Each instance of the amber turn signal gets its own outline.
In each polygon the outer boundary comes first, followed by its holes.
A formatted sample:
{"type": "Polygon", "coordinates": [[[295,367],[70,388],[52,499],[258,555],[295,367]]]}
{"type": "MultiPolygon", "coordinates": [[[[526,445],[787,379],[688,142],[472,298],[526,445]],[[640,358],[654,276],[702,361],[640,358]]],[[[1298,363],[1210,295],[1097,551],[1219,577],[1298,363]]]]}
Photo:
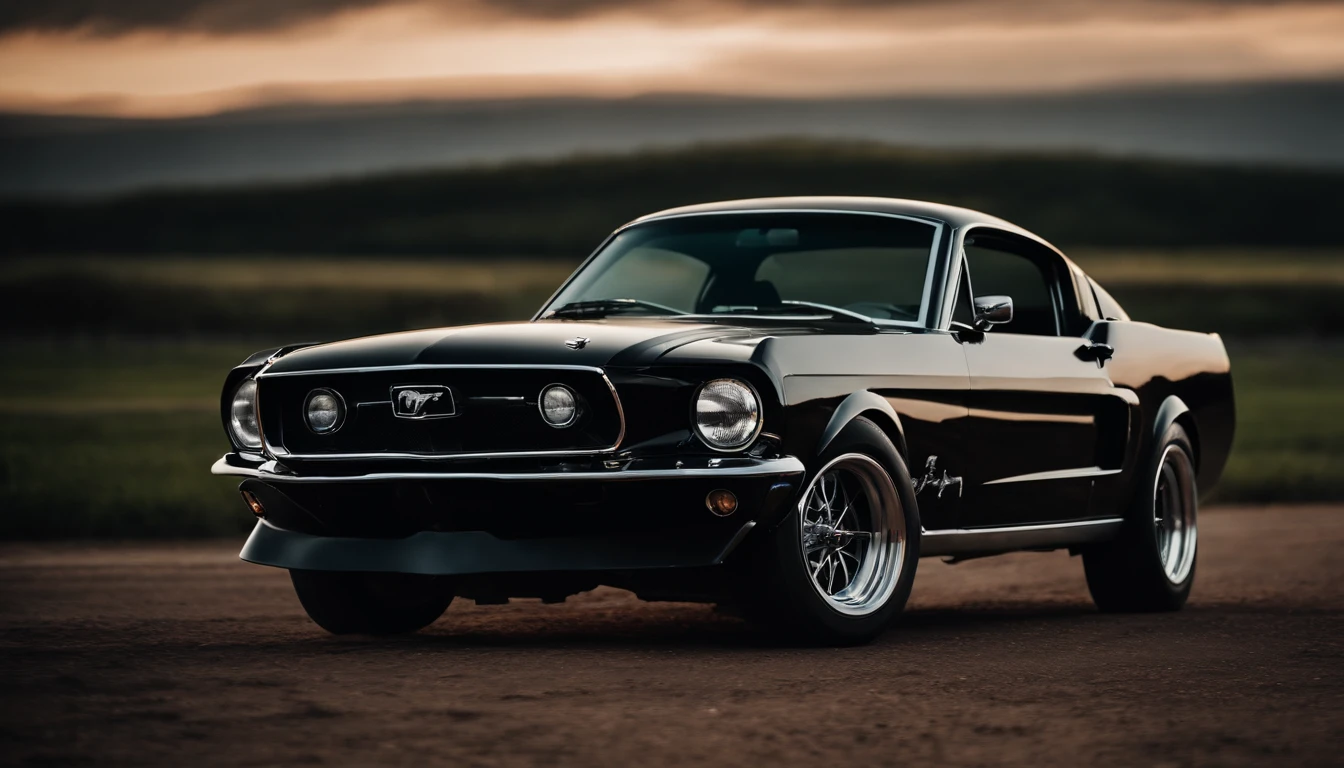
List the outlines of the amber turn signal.
{"type": "Polygon", "coordinates": [[[264,517],[264,510],[263,506],[257,497],[249,491],[244,490],[240,493],[254,515],[259,518],[264,517]]]}
{"type": "Polygon", "coordinates": [[[706,505],[711,512],[717,516],[725,517],[734,513],[738,506],[737,497],[731,491],[720,489],[709,492],[706,498],[706,505]]]}

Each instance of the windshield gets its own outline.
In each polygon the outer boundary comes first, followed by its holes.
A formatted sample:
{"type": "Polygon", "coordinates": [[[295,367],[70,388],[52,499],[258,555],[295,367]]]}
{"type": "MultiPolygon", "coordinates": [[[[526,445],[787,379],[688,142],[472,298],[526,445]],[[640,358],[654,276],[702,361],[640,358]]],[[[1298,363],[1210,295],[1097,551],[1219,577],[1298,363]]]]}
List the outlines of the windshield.
{"type": "Polygon", "coordinates": [[[635,225],[619,233],[572,280],[545,309],[541,317],[630,315],[767,316],[823,316],[849,320],[868,319],[881,324],[918,325],[922,319],[926,279],[939,230],[936,224],[884,216],[847,213],[732,213],[671,218],[635,225]]]}

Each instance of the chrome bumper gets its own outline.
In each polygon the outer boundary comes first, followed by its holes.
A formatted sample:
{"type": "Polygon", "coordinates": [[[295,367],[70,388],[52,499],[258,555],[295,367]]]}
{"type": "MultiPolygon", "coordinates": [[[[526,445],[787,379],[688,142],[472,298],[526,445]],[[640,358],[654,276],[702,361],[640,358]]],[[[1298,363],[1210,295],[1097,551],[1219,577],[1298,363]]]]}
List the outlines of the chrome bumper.
{"type": "Polygon", "coordinates": [[[526,472],[432,471],[402,472],[375,472],[347,475],[298,475],[281,470],[274,460],[253,464],[230,454],[216,461],[210,471],[215,475],[255,478],[267,482],[294,483],[331,483],[418,480],[566,481],[589,481],[612,482],[658,479],[734,477],[790,476],[804,474],[804,463],[793,457],[766,459],[739,458],[699,459],[699,466],[687,462],[682,467],[641,467],[637,461],[616,469],[526,472]]]}

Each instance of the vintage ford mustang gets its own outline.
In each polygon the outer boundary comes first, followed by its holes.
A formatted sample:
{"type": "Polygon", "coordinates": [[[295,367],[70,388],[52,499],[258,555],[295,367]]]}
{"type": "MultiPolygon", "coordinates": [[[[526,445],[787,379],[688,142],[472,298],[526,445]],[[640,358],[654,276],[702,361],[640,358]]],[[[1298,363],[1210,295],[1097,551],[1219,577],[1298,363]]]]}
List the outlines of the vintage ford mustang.
{"type": "Polygon", "coordinates": [[[851,643],[870,640],[904,608],[921,555],[957,560],[1014,551],[1064,549],[1080,555],[1094,602],[1105,611],[1164,611],[1183,606],[1196,573],[1198,497],[1220,478],[1234,433],[1233,393],[1227,354],[1219,337],[1135,323],[1106,291],[1045,240],[998,218],[962,208],[893,199],[817,197],[737,201],[678,208],[640,218],[613,233],[531,321],[436,329],[258,352],[230,372],[220,408],[233,448],[212,471],[245,478],[239,489],[258,521],[240,556],[246,561],[289,569],[300,601],[314,622],[335,633],[411,633],[437,620],[455,596],[487,603],[528,596],[554,602],[603,584],[632,590],[642,598],[725,603],[784,636],[810,642],[851,643]]]}

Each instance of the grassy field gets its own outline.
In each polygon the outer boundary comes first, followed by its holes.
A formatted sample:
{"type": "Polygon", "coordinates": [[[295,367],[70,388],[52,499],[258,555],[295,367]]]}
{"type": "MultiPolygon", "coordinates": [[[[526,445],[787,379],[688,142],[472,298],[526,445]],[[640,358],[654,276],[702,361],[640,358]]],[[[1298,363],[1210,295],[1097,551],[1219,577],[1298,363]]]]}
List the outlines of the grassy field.
{"type": "Polygon", "coordinates": [[[24,362],[0,368],[0,509],[0,538],[198,536],[238,533],[247,522],[241,515],[232,482],[208,475],[209,465],[229,448],[219,421],[218,392],[223,373],[243,359],[249,350],[229,343],[99,342],[66,340],[48,343],[10,343],[3,346],[6,359],[24,362]]]}
{"type": "Polygon", "coordinates": [[[569,260],[496,257],[484,258],[214,257],[23,257],[1,261],[0,290],[8,300],[0,304],[0,331],[13,335],[154,336],[238,337],[276,339],[279,343],[339,338],[406,329],[530,317],[583,258],[569,260]]]}
{"type": "Polygon", "coordinates": [[[1344,499],[1344,385],[1344,344],[1311,345],[1266,343],[1247,346],[1235,345],[1230,349],[1237,403],[1237,431],[1232,454],[1222,482],[1216,490],[1216,498],[1225,501],[1319,501],[1344,499]]]}

